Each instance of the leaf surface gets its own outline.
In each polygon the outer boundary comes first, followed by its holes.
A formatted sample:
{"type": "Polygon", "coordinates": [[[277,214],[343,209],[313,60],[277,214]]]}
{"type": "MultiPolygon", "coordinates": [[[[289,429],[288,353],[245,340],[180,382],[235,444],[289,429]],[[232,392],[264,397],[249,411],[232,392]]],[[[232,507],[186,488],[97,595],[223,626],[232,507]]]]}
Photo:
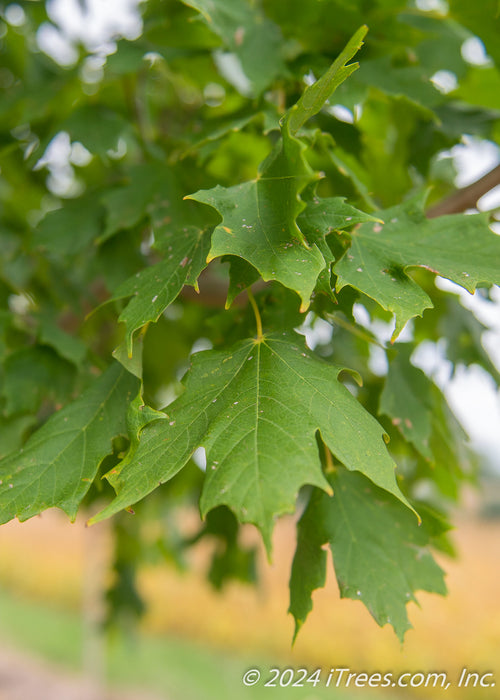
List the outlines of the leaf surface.
{"type": "Polygon", "coordinates": [[[105,211],[97,200],[95,193],[92,195],[69,201],[62,208],[48,212],[38,224],[35,230],[34,243],[41,246],[44,250],[57,256],[73,255],[82,251],[92,243],[98,236],[101,230],[105,211]]]}
{"type": "Polygon", "coordinates": [[[262,169],[257,179],[228,188],[217,186],[210,190],[201,190],[188,197],[211,206],[222,216],[222,222],[215,228],[208,260],[225,255],[235,255],[244,259],[257,269],[265,281],[275,280],[298,293],[301,298],[303,310],[307,309],[318,275],[325,266],[325,260],[316,246],[309,247],[295,221],[304,204],[299,200],[299,193],[314,177],[303,159],[302,153],[303,147],[298,140],[290,138],[280,145],[262,165],[262,169]]]}
{"type": "Polygon", "coordinates": [[[338,275],[337,290],[349,285],[371,297],[383,307],[396,315],[396,326],[393,338],[397,336],[410,318],[422,314],[425,308],[433,307],[428,296],[406,272],[412,267],[423,267],[451,280],[472,293],[480,282],[500,284],[500,238],[489,229],[486,215],[481,214],[466,216],[460,214],[427,219],[423,209],[423,198],[417,197],[403,204],[377,213],[385,224],[364,224],[352,233],[352,245],[345,255],[334,267],[334,272],[338,275]]]}
{"type": "Polygon", "coordinates": [[[192,367],[187,376],[185,392],[167,410],[168,419],[152,423],[142,431],[138,450],[130,455],[120,470],[117,498],[92,521],[97,521],[133,504],[178,472],[198,447],[204,446],[207,456],[207,472],[201,499],[202,514],[219,505],[228,505],[242,522],[251,522],[259,527],[269,549],[274,517],[294,510],[298,490],[304,483],[329,488],[322,473],[316,438],[317,430],[339,460],[349,468],[363,471],[376,483],[406,503],[396,484],[393,463],[385,448],[382,428],[337,379],[341,368],[330,365],[313,356],[307,348],[301,335],[284,334],[265,337],[261,342],[249,339],[238,343],[230,351],[208,351],[194,354],[192,367]]]}
{"type": "Polygon", "coordinates": [[[74,520],[79,505],[89,488],[104,457],[111,452],[111,441],[115,436],[126,433],[126,413],[129,399],[138,392],[139,381],[123,369],[118,363],[114,364],[75,401],[51,416],[47,422],[29,438],[23,449],[0,460],[0,523],[4,523],[17,516],[22,522],[50,507],[60,507],[74,520]]]}
{"type": "Polygon", "coordinates": [[[174,189],[172,169],[157,161],[136,165],[130,168],[126,180],[122,186],[110,188],[103,193],[101,200],[107,211],[106,225],[98,241],[102,243],[122,229],[129,229],[141,221],[152,208],[160,202],[168,202],[174,189]]]}
{"type": "Polygon", "coordinates": [[[167,307],[175,300],[185,284],[197,286],[197,279],[200,273],[206,266],[206,258],[210,245],[210,234],[206,231],[194,226],[188,226],[179,232],[174,230],[163,233],[162,244],[166,251],[165,257],[162,261],[144,269],[120,285],[113,296],[113,300],[132,297],[120,315],[118,320],[126,324],[126,340],[128,355],[132,354],[134,332],[151,321],[156,321],[167,307]]]}
{"type": "Polygon", "coordinates": [[[333,498],[320,490],[315,490],[298,526],[298,542],[293,564],[290,585],[291,600],[290,611],[295,619],[297,633],[312,608],[311,594],[313,590],[324,585],[326,574],[326,553],[322,547],[328,543],[332,555],[341,597],[362,601],[379,625],[391,624],[402,642],[407,629],[411,628],[405,607],[409,601],[415,601],[415,591],[420,590],[446,594],[442,570],[435,562],[427,548],[430,538],[425,525],[419,526],[409,510],[388,493],[378,488],[361,474],[339,469],[328,477],[334,491],[333,498]]]}
{"type": "Polygon", "coordinates": [[[75,369],[70,363],[60,357],[50,348],[39,344],[32,347],[22,348],[9,354],[5,361],[0,396],[5,398],[4,415],[9,416],[24,412],[36,413],[42,402],[59,401],[66,401],[71,391],[75,378],[75,369]]]}
{"type": "Polygon", "coordinates": [[[409,359],[414,348],[405,344],[397,344],[398,351],[391,360],[388,372],[380,399],[379,412],[391,418],[392,422],[407,440],[413,443],[422,456],[431,461],[433,455],[429,445],[432,429],[432,419],[431,415],[432,399],[432,383],[422,370],[412,365],[409,359]]]}
{"type": "Polygon", "coordinates": [[[451,411],[443,394],[421,369],[412,365],[410,358],[414,348],[411,344],[399,343],[391,353],[389,368],[380,400],[379,413],[387,415],[394,426],[407,441],[411,443],[425,460],[421,465],[421,479],[429,475],[445,496],[457,498],[459,482],[474,473],[474,465],[469,450],[466,445],[467,435],[451,411]]]}
{"type": "Polygon", "coordinates": [[[340,85],[359,67],[357,63],[346,65],[349,60],[357,53],[363,44],[363,40],[368,30],[367,26],[361,26],[351,38],[343,50],[324,74],[314,83],[308,86],[296,104],[289,110],[284,119],[288,126],[290,133],[294,134],[313,116],[318,113],[326,102],[336,89],[340,85]]]}

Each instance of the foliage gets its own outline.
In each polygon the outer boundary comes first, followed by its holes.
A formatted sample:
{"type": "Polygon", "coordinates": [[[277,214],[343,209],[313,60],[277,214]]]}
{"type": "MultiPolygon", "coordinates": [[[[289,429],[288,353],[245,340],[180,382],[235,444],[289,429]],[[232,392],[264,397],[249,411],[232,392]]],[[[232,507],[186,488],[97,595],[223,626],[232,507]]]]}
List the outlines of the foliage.
{"type": "Polygon", "coordinates": [[[498,141],[497,3],[418,3],[402,0],[345,1],[149,0],[140,4],[144,31],[136,40],[119,39],[109,56],[78,45],[76,62],[64,67],[36,47],[41,28],[53,25],[49,4],[28,2],[3,7],[0,31],[2,53],[0,119],[0,380],[0,522],[28,518],[54,505],[74,517],[78,507],[101,506],[93,522],[134,506],[138,516],[131,526],[118,516],[120,551],[116,571],[126,570],[127,582],[114,588],[141,609],[132,587],[133,568],[149,550],[141,541],[141,523],[156,517],[164,526],[159,552],[182,566],[184,550],[206,536],[220,540],[209,575],[218,587],[231,577],[254,580],[253,551],[239,544],[240,523],[257,525],[270,555],[275,518],[301,507],[297,549],[292,569],[290,609],[299,628],[311,608],[311,592],[324,583],[328,543],[342,596],[362,599],[379,624],[390,622],[401,639],[409,625],[405,606],[418,589],[444,593],[443,573],[431,557],[430,546],[447,548],[444,509],[474,472],[474,460],[464,443],[465,436],[436,384],[412,363],[421,342],[441,340],[452,366],[479,364],[497,380],[497,373],[481,344],[481,327],[461,307],[457,294],[435,286],[436,274],[488,299],[490,286],[500,283],[500,239],[491,231],[489,214],[454,214],[428,220],[424,210],[454,189],[450,150],[466,136],[498,141]],[[196,534],[183,532],[174,515],[198,502],[206,522],[196,534]],[[485,66],[468,61],[462,47],[475,36],[482,39],[491,58],[485,66]],[[329,333],[306,344],[301,332],[315,327],[329,333]],[[440,86],[440,71],[448,71],[457,84],[451,91],[440,86]],[[393,323],[390,345],[376,331],[393,323]],[[385,358],[387,370],[377,370],[374,353],[385,358]],[[206,451],[206,468],[198,469],[201,447],[206,451]],[[137,543],[124,555],[124,539],[137,543]]]}

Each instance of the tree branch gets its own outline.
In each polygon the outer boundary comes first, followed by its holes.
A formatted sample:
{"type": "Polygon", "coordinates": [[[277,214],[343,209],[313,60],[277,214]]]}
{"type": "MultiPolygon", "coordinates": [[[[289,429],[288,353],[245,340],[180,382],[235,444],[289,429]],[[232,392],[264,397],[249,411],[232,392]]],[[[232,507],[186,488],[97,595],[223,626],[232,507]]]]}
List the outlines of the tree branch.
{"type": "Polygon", "coordinates": [[[456,191],[430,208],[427,212],[427,218],[433,218],[448,214],[459,213],[471,208],[475,208],[480,198],[496,186],[500,184],[500,164],[478,180],[470,185],[456,191]]]}

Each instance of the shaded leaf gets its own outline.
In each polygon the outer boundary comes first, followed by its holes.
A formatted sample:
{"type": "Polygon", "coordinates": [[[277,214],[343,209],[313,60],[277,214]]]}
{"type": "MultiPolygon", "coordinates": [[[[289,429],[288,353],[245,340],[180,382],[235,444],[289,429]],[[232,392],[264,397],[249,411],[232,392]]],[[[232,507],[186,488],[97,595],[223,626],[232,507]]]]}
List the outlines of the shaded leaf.
{"type": "Polygon", "coordinates": [[[135,331],[151,321],[156,321],[167,307],[175,300],[185,284],[197,286],[197,278],[206,265],[206,258],[210,244],[210,233],[190,225],[179,234],[173,231],[169,234],[164,234],[163,243],[165,248],[171,242],[170,251],[162,261],[146,268],[124,282],[115,291],[112,300],[133,296],[120,315],[119,320],[126,324],[126,340],[128,355],[132,355],[132,342],[135,331]]]}
{"type": "Polygon", "coordinates": [[[278,25],[266,18],[256,4],[241,0],[233,0],[229,3],[225,0],[182,0],[185,4],[198,10],[210,29],[218,35],[224,43],[239,59],[244,72],[250,81],[254,92],[257,96],[272,83],[276,78],[285,74],[286,68],[281,53],[283,39],[278,25]]]}
{"type": "Polygon", "coordinates": [[[257,270],[243,259],[236,256],[227,256],[227,258],[222,258],[222,262],[229,262],[230,266],[229,271],[229,283],[226,304],[226,308],[230,307],[237,296],[258,280],[260,276],[257,270]]]}
{"type": "Polygon", "coordinates": [[[113,111],[98,105],[86,105],[73,111],[69,118],[61,124],[61,130],[69,132],[72,141],[82,143],[90,152],[105,156],[109,150],[117,150],[119,138],[131,130],[131,125],[124,117],[113,111]]]}
{"type": "Polygon", "coordinates": [[[101,197],[101,201],[108,211],[105,229],[99,238],[99,242],[103,242],[122,229],[128,229],[139,223],[148,212],[148,208],[161,199],[168,201],[172,185],[170,171],[165,165],[158,162],[138,165],[131,168],[127,177],[127,182],[122,186],[107,190],[101,197]]]}
{"type": "Polygon", "coordinates": [[[114,364],[75,401],[51,416],[47,422],[29,438],[21,451],[0,460],[0,523],[4,523],[17,516],[22,522],[50,507],[60,507],[74,520],[79,505],[89,488],[104,457],[112,452],[111,441],[115,436],[126,433],[126,409],[131,397],[137,393],[139,381],[123,369],[118,363],[114,364]]]}
{"type": "Polygon", "coordinates": [[[467,0],[450,0],[450,16],[462,23],[483,41],[488,54],[492,57],[498,67],[500,64],[500,48],[498,40],[500,29],[500,16],[498,0],[484,0],[480,3],[472,3],[467,0]]]}
{"type": "Polygon", "coordinates": [[[36,416],[24,414],[5,419],[0,416],[0,460],[12,452],[17,451],[21,448],[24,438],[29,429],[36,423],[36,416]]]}
{"type": "Polygon", "coordinates": [[[54,319],[47,315],[40,319],[39,337],[40,343],[51,347],[64,359],[78,366],[82,363],[87,353],[87,348],[84,342],[74,335],[71,335],[58,326],[54,319]]]}
{"type": "Polygon", "coordinates": [[[413,444],[423,457],[432,460],[432,454],[429,443],[432,429],[432,398],[431,393],[433,385],[423,371],[411,364],[410,357],[414,348],[410,345],[399,343],[389,365],[389,369],[379,403],[379,413],[387,415],[405,438],[413,444]]]}
{"type": "MultiPolygon", "coordinates": [[[[295,619],[297,634],[312,607],[311,595],[313,590],[324,585],[326,574],[326,553],[322,546],[329,544],[341,597],[362,601],[379,625],[391,624],[401,641],[410,625],[406,610],[407,603],[415,600],[415,592],[421,590],[442,594],[446,593],[443,572],[435,562],[427,548],[430,538],[425,523],[419,527],[409,510],[388,493],[378,488],[361,474],[339,469],[328,477],[334,492],[333,498],[318,490],[314,491],[308,506],[298,525],[298,543],[293,563],[290,584],[291,603],[290,610],[295,619]]],[[[432,534],[435,535],[435,521],[432,525],[432,534]]]]}
{"type": "Polygon", "coordinates": [[[6,399],[5,415],[10,416],[17,413],[29,412],[36,413],[42,401],[64,401],[68,399],[72,389],[75,377],[75,369],[72,364],[58,356],[52,349],[46,346],[39,345],[32,347],[23,348],[10,354],[5,360],[3,384],[0,394],[6,399]]]}
{"type": "Polygon", "coordinates": [[[96,195],[93,193],[87,196],[65,202],[62,208],[48,212],[38,224],[35,230],[34,243],[40,246],[49,253],[60,256],[73,255],[82,251],[98,238],[102,230],[105,210],[96,199],[96,195]]]}

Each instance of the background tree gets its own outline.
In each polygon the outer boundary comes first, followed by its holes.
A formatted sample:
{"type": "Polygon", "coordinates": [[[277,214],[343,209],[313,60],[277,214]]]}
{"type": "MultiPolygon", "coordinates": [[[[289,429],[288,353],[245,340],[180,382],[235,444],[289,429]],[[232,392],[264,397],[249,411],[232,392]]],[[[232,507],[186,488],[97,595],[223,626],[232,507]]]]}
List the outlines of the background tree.
{"type": "Polygon", "coordinates": [[[0,317],[1,400],[0,522],[27,519],[54,505],[74,518],[79,507],[98,509],[91,522],[114,515],[117,579],[109,595],[114,610],[142,608],[133,585],[135,567],[147,553],[141,526],[153,517],[168,522],[159,543],[165,555],[180,562],[184,549],[208,534],[222,542],[207,574],[217,587],[230,578],[255,579],[254,552],[239,544],[240,523],[254,523],[270,555],[275,518],[301,509],[290,589],[297,632],[311,608],[311,592],[324,583],[328,545],[342,596],[361,600],[379,624],[390,623],[401,639],[409,626],[405,606],[418,589],[444,593],[443,573],[430,554],[432,546],[450,551],[444,510],[476,472],[463,432],[436,384],[411,361],[423,341],[441,341],[452,366],[479,364],[498,382],[498,373],[481,344],[482,326],[435,277],[441,276],[489,300],[492,285],[500,283],[500,240],[490,228],[494,212],[463,214],[500,181],[499,168],[457,194],[451,148],[466,137],[497,141],[500,99],[498,2],[377,0],[292,2],[231,0],[150,0],[141,4],[144,31],[137,40],[120,39],[113,54],[104,57],[79,44],[65,67],[41,51],[43,32],[54,30],[44,2],[3,5],[1,26],[0,113],[1,218],[0,317]],[[204,520],[196,537],[184,538],[176,515],[199,504],[204,520]]]}

